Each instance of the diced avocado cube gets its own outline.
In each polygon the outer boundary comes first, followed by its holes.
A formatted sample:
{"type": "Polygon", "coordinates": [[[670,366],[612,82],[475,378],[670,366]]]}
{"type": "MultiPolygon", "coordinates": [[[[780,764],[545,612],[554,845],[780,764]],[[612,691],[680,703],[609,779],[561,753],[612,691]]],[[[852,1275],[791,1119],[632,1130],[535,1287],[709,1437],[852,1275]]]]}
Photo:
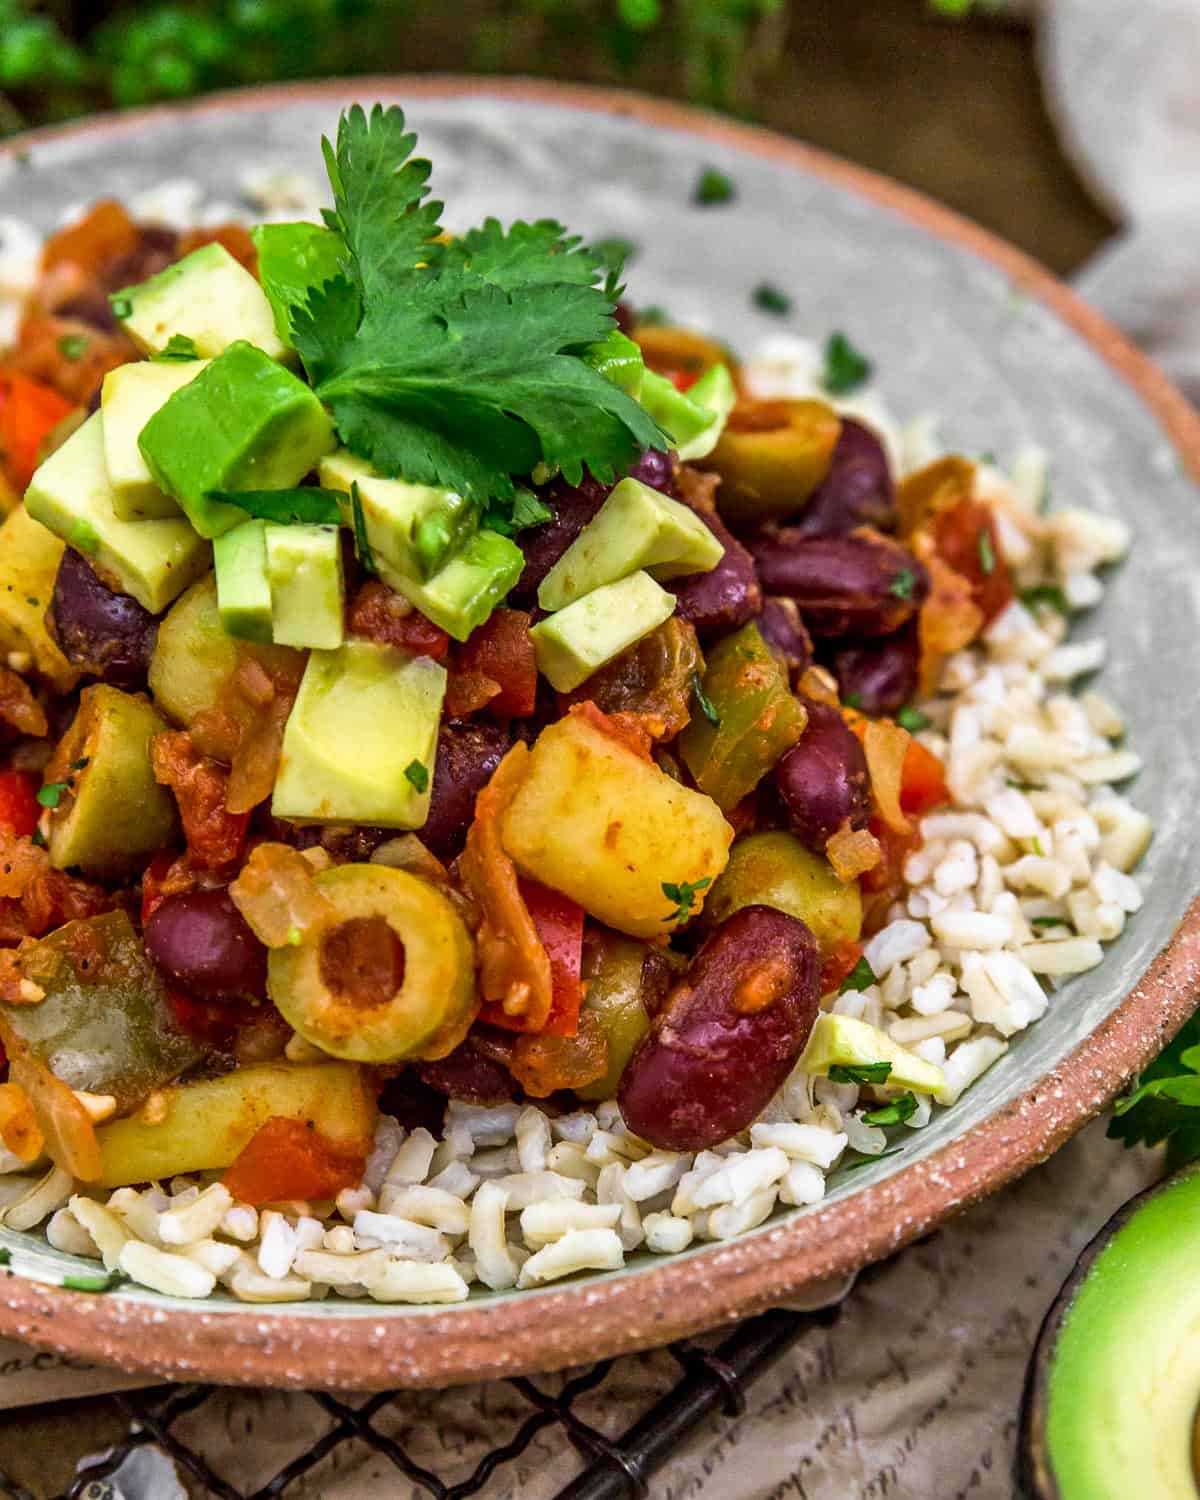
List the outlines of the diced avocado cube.
{"type": "Polygon", "coordinates": [[[643,354],[638,344],[615,328],[603,340],[588,346],[583,357],[586,363],[636,399],[641,395],[645,370],[643,354]]]}
{"type": "Polygon", "coordinates": [[[337,231],[309,222],[263,224],[255,227],[250,234],[258,254],[259,279],[273,313],[276,331],[284,344],[292,345],[291,322],[293,311],[305,308],[310,292],[336,278],[346,253],[345,243],[337,231]]]}
{"type": "Polygon", "coordinates": [[[173,334],[191,338],[200,357],[216,356],[237,340],[249,341],[274,359],[294,358],[277,333],[271,306],[257,280],[220,244],[215,241],[192,252],[143,283],[123,289],[111,298],[120,323],[136,345],[145,353],[161,353],[173,334]]]}
{"type": "Polygon", "coordinates": [[[338,527],[330,525],[267,525],[265,533],[266,571],[271,593],[272,636],[275,644],[332,651],[342,644],[344,629],[344,583],[338,527]]]}
{"type": "Polygon", "coordinates": [[[681,460],[690,461],[707,456],[715,446],[736,400],[736,388],[726,365],[716,365],[711,368],[684,393],[667,378],[651,370],[646,371],[640,396],[641,403],[662,429],[670,435],[681,460]]]}
{"type": "Polygon", "coordinates": [[[494,608],[516,584],[524,568],[525,558],[519,547],[509,539],[489,530],[481,529],[471,534],[461,550],[426,583],[420,583],[389,566],[382,554],[376,557],[380,575],[389,586],[402,594],[422,613],[456,640],[465,641],[474,629],[488,619],[494,608]]]}
{"type": "Polygon", "coordinates": [[[447,676],[445,669],[425,656],[414,656],[370,641],[350,638],[337,651],[311,653],[294,706],[286,724],[279,771],[272,801],[272,814],[286,819],[348,822],[406,829],[421,828],[428,815],[437,735],[447,676]]]}
{"type": "Polygon", "coordinates": [[[831,1066],[860,1067],[885,1062],[892,1066],[885,1085],[932,1094],[936,1093],[945,1085],[942,1070],[895,1042],[880,1029],[858,1019],[824,1012],[818,1015],[804,1052],[796,1067],[811,1075],[827,1075],[831,1066]]]}
{"type": "Polygon", "coordinates": [[[144,426],[170,396],[201,373],[209,362],[202,360],[185,360],[160,363],[147,361],[127,363],[108,372],[101,387],[105,457],[112,490],[114,511],[121,520],[136,520],[180,515],[179,503],[156,484],[137,443],[144,426]]]}
{"type": "Polygon", "coordinates": [[[259,519],[251,519],[229,530],[213,542],[213,554],[219,615],[222,628],[228,635],[263,644],[272,643],[272,592],[268,577],[265,537],[267,523],[259,519]]]}
{"type": "Polygon", "coordinates": [[[644,570],[596,589],[531,629],[539,669],[558,692],[570,692],[608,662],[663,623],[675,611],[675,596],[661,588],[644,570]]]}
{"type": "Polygon", "coordinates": [[[203,536],[214,537],[245,520],[241,509],[209,498],[217,491],[285,489],[296,485],[334,445],[333,421],[311,389],[253,345],[239,340],[214,359],[202,373],[171,396],[147,423],[139,439],[139,447],[157,484],[176,497],[195,528],[203,536]]]}
{"type": "Polygon", "coordinates": [[[713,569],[725,554],[721,542],[691,510],[634,478],[626,478],[615,486],[597,515],[589,522],[544,579],[538,590],[538,604],[547,611],[559,610],[593,590],[644,568],[658,581],[713,569]]]}
{"type": "Polygon", "coordinates": [[[322,459],[317,470],[322,487],[340,492],[344,525],[353,525],[351,489],[357,486],[367,538],[373,552],[401,574],[418,581],[430,579],[465,542],[478,525],[478,508],[455,491],[383,477],[368,463],[342,448],[322,459]]]}
{"type": "Polygon", "coordinates": [[[96,412],[37,469],[26,495],[27,513],[87,557],[103,580],[115,590],[131,595],[151,613],[160,613],[171,601],[210,567],[211,549],[184,517],[127,521],[115,516],[105,458],[102,413],[96,412]]]}

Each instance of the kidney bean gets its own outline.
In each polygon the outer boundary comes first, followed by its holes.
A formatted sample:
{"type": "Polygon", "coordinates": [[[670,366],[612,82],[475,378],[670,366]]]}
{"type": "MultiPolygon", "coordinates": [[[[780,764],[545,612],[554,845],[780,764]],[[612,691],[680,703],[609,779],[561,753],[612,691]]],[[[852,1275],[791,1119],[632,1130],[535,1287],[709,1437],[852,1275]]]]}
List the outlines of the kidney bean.
{"type": "Polygon", "coordinates": [[[522,575],[507,601],[513,608],[530,609],[535,607],[538,586],[589,521],[597,514],[609,493],[609,488],[586,474],[579,486],[572,486],[560,477],[537,489],[538,498],[555,513],[552,520],[522,532],[518,540],[526,559],[522,575]]]}
{"type": "Polygon", "coordinates": [[[808,723],[798,743],[779,760],[774,773],[776,787],[784,802],[793,832],[808,847],[823,854],[826,842],[847,819],[854,830],[865,826],[868,818],[870,784],[866,760],[861,744],[835,707],[807,699],[808,723]]]}
{"type": "Polygon", "coordinates": [[[651,449],[646,451],[638,461],[628,472],[627,477],[632,477],[670,497],[677,498],[678,494],[675,459],[671,453],[651,449]]]}
{"type": "Polygon", "coordinates": [[[895,633],[876,641],[840,644],[831,656],[831,665],[839,684],[842,698],[870,715],[892,715],[912,699],[917,689],[919,673],[919,645],[917,622],[913,619],[895,633]]]}
{"type": "Polygon", "coordinates": [[[757,621],[758,628],[765,642],[786,665],[790,675],[795,678],[811,664],[813,657],[812,641],[794,601],[784,597],[770,596],[764,599],[763,609],[757,621]]]}
{"type": "Polygon", "coordinates": [[[796,521],[796,530],[807,536],[841,536],[863,524],[886,530],[895,525],[895,490],[883,444],[869,428],[851,418],[844,418],[827,475],[811,496],[796,521]]]}
{"type": "Polygon", "coordinates": [[[428,848],[441,859],[451,859],[461,852],[473,816],[476,796],[486,784],[510,747],[512,739],[506,729],[494,725],[472,724],[445,724],[440,728],[428,818],[417,834],[428,848]]]}
{"type": "Polygon", "coordinates": [[[423,1082],[449,1098],[482,1105],[491,1105],[508,1102],[516,1095],[516,1085],[511,1073],[500,1063],[480,1052],[469,1037],[444,1058],[416,1064],[416,1072],[423,1082]]]}
{"type": "Polygon", "coordinates": [[[818,1010],[819,970],[816,941],[805,923],[774,908],[751,904],[732,915],[702,944],[684,977],[673,987],[623,1072],[618,1092],[620,1108],[628,1126],[658,1148],[691,1151],[714,1146],[749,1125],[783,1083],[808,1039],[818,1010]]]}
{"type": "Polygon", "coordinates": [[[62,557],[46,618],[47,628],[69,661],[109,684],[125,689],[144,687],[157,632],[157,620],[132,598],[109,589],[80,554],[68,547],[62,557]]]}
{"type": "Polygon", "coordinates": [[[913,616],[929,592],[929,577],[924,567],[905,547],[867,528],[848,536],[808,538],[794,526],[760,534],[752,544],[754,560],[765,589],[794,599],[812,636],[824,638],[856,637],[872,638],[893,633],[913,616]]]}
{"type": "MultiPolygon", "coordinates": [[[[673,580],[665,585],[677,598],[676,616],[691,623],[702,641],[727,633],[743,625],[760,612],[762,592],[751,555],[714,512],[698,504],[689,505],[724,546],[724,556],[714,569],[673,580]]],[[[683,503],[689,504],[686,493],[681,496],[683,503]]]]}
{"type": "Polygon", "coordinates": [[[143,937],[149,957],[167,974],[195,996],[208,1000],[225,1000],[266,995],[267,950],[254,935],[224,888],[191,891],[165,898],[146,922],[143,937]]]}

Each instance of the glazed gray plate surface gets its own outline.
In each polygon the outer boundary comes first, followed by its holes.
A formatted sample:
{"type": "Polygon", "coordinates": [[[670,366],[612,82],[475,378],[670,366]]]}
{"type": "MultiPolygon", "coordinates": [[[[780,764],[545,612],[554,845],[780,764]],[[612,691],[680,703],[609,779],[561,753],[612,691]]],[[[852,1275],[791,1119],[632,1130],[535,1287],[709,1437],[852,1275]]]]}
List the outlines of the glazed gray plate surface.
{"type": "MultiPolygon", "coordinates": [[[[904,1137],[904,1152],[836,1183],[825,1206],[778,1216],[755,1235],[772,1234],[799,1214],[819,1215],[950,1144],[969,1150],[973,1130],[1058,1066],[1117,1007],[1175,931],[1200,883],[1200,759],[1195,746],[1200,652],[1200,534],[1195,489],[1158,419],[1097,349],[1000,267],[822,172],[751,150],[735,133],[704,137],[682,127],[683,111],[652,127],[622,111],[557,102],[546,89],[503,97],[481,82],[476,93],[443,97],[399,87],[389,95],[408,105],[452,229],[494,214],[502,218],[556,216],[587,237],[624,235],[640,246],[628,276],[631,300],[665,305],[676,320],[712,329],[744,355],[781,329],[817,336],[842,328],[876,363],[881,391],[900,419],[936,412],[947,444],[1005,458],[1029,442],[1049,451],[1052,505],[1089,507],[1128,520],[1136,539],[1131,558],[1110,577],[1103,604],[1076,628],[1079,637],[1102,633],[1111,647],[1102,687],[1129,716],[1132,744],[1146,760],[1133,797],[1154,819],[1157,834],[1141,872],[1148,899],[1099,968],[1062,986],[1044,1020],[1016,1039],[1005,1057],[950,1111],[937,1113],[931,1127],[904,1137]],[[690,201],[693,184],[704,165],[716,165],[737,184],[734,204],[703,209],[690,201]],[[786,290],[794,306],[783,321],[755,309],[750,294],[764,280],[786,290]]],[[[169,178],[196,178],[210,201],[236,201],[238,173],[248,166],[280,164],[323,180],[318,139],[335,129],[340,104],[379,97],[377,82],[313,97],[282,95],[268,107],[247,100],[118,122],[33,143],[24,161],[0,155],[0,211],[53,230],[67,208],[100,196],[127,198],[169,178]]],[[[225,1302],[228,1317],[341,1322],[428,1318],[428,1310],[369,1306],[333,1300],[323,1305],[249,1308],[225,1302]]],[[[51,1280],[81,1265],[30,1237],[4,1233],[17,1272],[51,1280]]],[[[664,1264],[644,1256],[625,1270],[571,1284],[577,1297],[611,1280],[635,1283],[664,1264]]],[[[119,1299],[163,1304],[151,1293],[129,1289],[119,1299]]],[[[702,1246],[687,1253],[696,1266],[720,1252],[702,1246]]],[[[807,1279],[800,1239],[794,1283],[807,1279]]]]}

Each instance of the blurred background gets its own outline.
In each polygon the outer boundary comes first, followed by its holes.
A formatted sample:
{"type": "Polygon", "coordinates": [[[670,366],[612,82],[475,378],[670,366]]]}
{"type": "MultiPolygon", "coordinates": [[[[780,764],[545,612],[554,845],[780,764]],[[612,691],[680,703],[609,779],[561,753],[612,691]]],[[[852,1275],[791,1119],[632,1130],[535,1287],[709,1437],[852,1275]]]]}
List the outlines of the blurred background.
{"type": "Polygon", "coordinates": [[[1039,89],[1033,29],[999,0],[595,0],[150,0],[132,5],[88,0],[0,0],[0,134],[103,110],[178,100],[223,87],[371,71],[466,71],[531,75],[630,87],[722,109],[803,138],[925,190],[1019,244],[1062,274],[1075,270],[1114,227],[1080,184],[1058,144],[1039,89]]]}

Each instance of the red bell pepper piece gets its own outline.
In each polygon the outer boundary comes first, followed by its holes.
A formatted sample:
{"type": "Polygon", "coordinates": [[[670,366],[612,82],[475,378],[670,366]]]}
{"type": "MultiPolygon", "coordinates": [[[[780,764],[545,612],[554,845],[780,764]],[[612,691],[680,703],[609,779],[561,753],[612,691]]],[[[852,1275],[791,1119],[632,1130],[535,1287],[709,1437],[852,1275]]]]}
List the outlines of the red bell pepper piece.
{"type": "Polygon", "coordinates": [[[0,771],[0,827],[7,828],[15,837],[29,837],[35,830],[42,810],[36,799],[38,780],[30,773],[14,770],[0,771]]]}
{"type": "Polygon", "coordinates": [[[824,957],[820,975],[820,994],[824,996],[836,992],[844,979],[853,971],[862,955],[863,949],[862,944],[849,938],[837,941],[824,957]]]}
{"type": "Polygon", "coordinates": [[[900,796],[900,806],[905,813],[920,816],[934,808],[948,803],[951,799],[944,777],[944,767],[942,761],[914,738],[907,747],[902,768],[900,796]]]}
{"type": "MultiPolygon", "coordinates": [[[[584,909],[563,894],[530,880],[519,878],[519,889],[550,962],[552,985],[552,1000],[550,1014],[541,1032],[550,1035],[574,1037],[577,1033],[582,996],[581,971],[584,909]]],[[[484,1004],[479,1017],[480,1021],[514,1031],[526,1031],[522,1016],[508,1015],[499,1002],[484,1004]]]]}
{"type": "Polygon", "coordinates": [[[471,705],[489,717],[504,721],[533,714],[536,702],[537,670],[534,648],[530,632],[531,616],[525,612],[500,608],[471,633],[467,641],[454,649],[451,662],[451,679],[447,695],[449,700],[471,705]]]}
{"type": "Polygon", "coordinates": [[[936,550],[947,564],[970,582],[974,601],[983,613],[985,625],[1001,613],[1015,596],[1009,568],[1000,549],[998,534],[991,508],[982,502],[965,499],[935,516],[933,534],[936,550]]]}
{"type": "Polygon", "coordinates": [[[256,1205],[298,1199],[310,1202],[334,1198],[344,1188],[356,1185],[361,1179],[367,1152],[355,1153],[319,1134],[302,1120],[273,1116],[259,1128],[221,1179],[236,1200],[256,1205]]]}
{"type": "Polygon", "coordinates": [[[21,493],[26,489],[37,466],[39,452],[47,436],[74,408],[72,404],[48,386],[19,373],[0,374],[0,456],[12,485],[21,493]]]}

